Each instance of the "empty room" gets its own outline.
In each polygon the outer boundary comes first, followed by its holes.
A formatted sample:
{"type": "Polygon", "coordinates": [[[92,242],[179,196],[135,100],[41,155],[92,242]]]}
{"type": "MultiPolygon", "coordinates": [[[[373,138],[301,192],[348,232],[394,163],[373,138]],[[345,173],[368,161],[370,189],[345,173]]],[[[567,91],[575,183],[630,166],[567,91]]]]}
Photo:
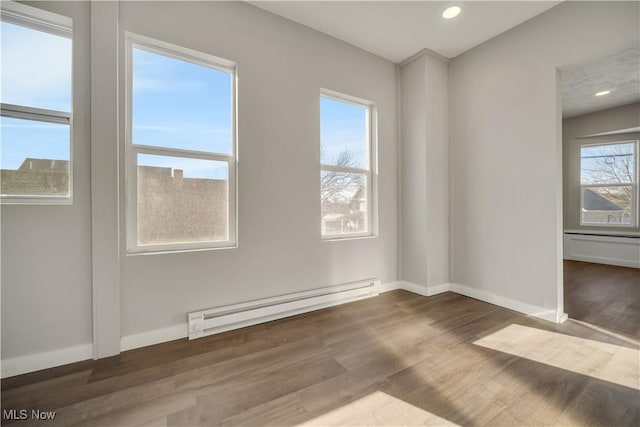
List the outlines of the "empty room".
{"type": "Polygon", "coordinates": [[[640,1],[12,1],[0,2],[0,175],[1,395],[2,425],[119,426],[636,426],[640,424],[640,227],[639,207],[640,71],[640,1]]]}

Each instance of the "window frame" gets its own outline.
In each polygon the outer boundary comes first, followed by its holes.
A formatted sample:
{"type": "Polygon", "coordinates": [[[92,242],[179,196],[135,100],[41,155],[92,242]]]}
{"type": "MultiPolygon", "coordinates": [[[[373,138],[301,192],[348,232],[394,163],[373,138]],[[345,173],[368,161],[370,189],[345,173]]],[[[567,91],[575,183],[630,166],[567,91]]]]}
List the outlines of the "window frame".
{"type": "Polygon", "coordinates": [[[165,253],[237,248],[237,165],[238,161],[237,150],[237,66],[234,62],[208,54],[130,32],[125,32],[125,169],[126,255],[165,253]],[[140,49],[182,61],[230,73],[231,77],[231,154],[133,144],[132,136],[133,48],[140,49]],[[138,154],[143,154],[219,161],[227,163],[228,167],[228,240],[144,245],[138,245],[138,181],[137,158],[138,154]]]}
{"type": "Polygon", "coordinates": [[[0,103],[0,116],[10,118],[67,125],[69,129],[69,194],[64,196],[48,195],[6,195],[0,194],[0,204],[5,205],[73,205],[74,171],[74,123],[73,119],[74,77],[74,56],[75,44],[73,38],[73,20],[69,17],[8,0],[3,0],[0,6],[0,21],[23,27],[32,30],[67,38],[71,41],[71,62],[69,66],[71,82],[70,99],[70,112],[5,103],[0,103]]]}
{"type": "Polygon", "coordinates": [[[619,140],[593,143],[585,143],[580,145],[580,197],[579,214],[580,226],[591,227],[610,227],[633,228],[638,227],[638,189],[639,157],[638,149],[640,144],[638,140],[619,140]],[[594,184],[582,184],[582,148],[622,144],[628,144],[630,143],[634,145],[634,154],[633,163],[634,173],[632,182],[622,184],[616,183],[594,184]],[[609,187],[631,187],[632,192],[630,224],[618,223],[601,223],[583,222],[584,192],[585,189],[594,188],[606,188],[609,187]]]}
{"type": "MultiPolygon", "coordinates": [[[[375,103],[371,101],[325,88],[321,88],[318,100],[319,112],[319,130],[321,129],[322,121],[321,99],[326,98],[331,100],[365,108],[366,116],[365,168],[357,168],[323,164],[321,158],[319,163],[320,169],[320,175],[325,171],[330,171],[342,173],[352,173],[365,174],[367,181],[366,189],[367,203],[367,230],[362,232],[326,234],[322,230],[322,213],[320,219],[320,228],[321,240],[327,242],[376,237],[378,233],[378,218],[377,211],[378,207],[377,196],[378,163],[377,150],[377,109],[375,103]]],[[[319,131],[319,153],[322,153],[322,143],[319,131]]],[[[320,201],[320,214],[322,211],[322,205],[320,201]]]]}

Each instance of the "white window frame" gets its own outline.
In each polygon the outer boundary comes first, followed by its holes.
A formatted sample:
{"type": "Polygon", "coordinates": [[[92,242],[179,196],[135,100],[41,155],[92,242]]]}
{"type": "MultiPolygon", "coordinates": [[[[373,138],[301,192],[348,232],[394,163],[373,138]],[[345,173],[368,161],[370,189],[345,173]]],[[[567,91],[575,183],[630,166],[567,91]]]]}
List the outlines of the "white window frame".
{"type": "Polygon", "coordinates": [[[74,50],[73,33],[73,22],[71,18],[33,7],[7,0],[3,0],[0,9],[0,20],[9,23],[37,31],[44,32],[71,39],[71,63],[69,64],[71,73],[71,91],[70,96],[71,108],[69,112],[37,108],[21,105],[0,103],[0,116],[9,118],[68,125],[69,129],[69,192],[67,196],[45,195],[0,195],[0,204],[45,205],[73,205],[73,171],[74,167],[73,154],[73,91],[74,84],[73,67],[74,50]]]}
{"type": "MultiPolygon", "coordinates": [[[[327,234],[322,232],[322,224],[320,224],[321,240],[326,241],[336,241],[378,236],[378,219],[377,187],[378,171],[377,162],[377,110],[375,104],[371,101],[324,88],[320,88],[319,111],[320,126],[322,121],[321,99],[324,98],[365,108],[366,114],[366,139],[365,168],[344,167],[332,165],[326,165],[320,162],[320,172],[326,171],[365,174],[367,181],[366,191],[367,197],[367,232],[327,234]]],[[[320,140],[320,153],[322,149],[322,144],[320,140]]]]}
{"type": "Polygon", "coordinates": [[[126,142],[125,151],[126,163],[125,176],[126,198],[126,226],[127,254],[146,254],[232,248],[237,247],[237,68],[235,63],[215,56],[129,32],[125,32],[126,53],[125,64],[125,128],[126,142]],[[134,47],[143,50],[214,69],[231,73],[232,78],[231,123],[231,140],[232,150],[230,154],[140,145],[132,144],[132,83],[133,60],[132,55],[134,47]],[[137,155],[144,154],[220,161],[228,164],[228,240],[221,241],[177,243],[146,245],[138,245],[137,208],[137,155]]]}
{"type": "Polygon", "coordinates": [[[639,159],[640,155],[638,154],[639,140],[623,140],[621,141],[613,141],[581,144],[580,149],[581,154],[583,147],[588,147],[612,145],[633,143],[634,147],[634,157],[633,161],[634,169],[634,179],[632,183],[618,184],[582,184],[582,155],[580,154],[580,196],[579,217],[581,226],[596,227],[618,227],[633,228],[638,226],[638,185],[639,159]],[[591,188],[616,187],[629,187],[630,185],[632,189],[631,212],[631,220],[630,224],[612,223],[598,223],[584,222],[582,213],[584,204],[584,190],[591,188]]]}

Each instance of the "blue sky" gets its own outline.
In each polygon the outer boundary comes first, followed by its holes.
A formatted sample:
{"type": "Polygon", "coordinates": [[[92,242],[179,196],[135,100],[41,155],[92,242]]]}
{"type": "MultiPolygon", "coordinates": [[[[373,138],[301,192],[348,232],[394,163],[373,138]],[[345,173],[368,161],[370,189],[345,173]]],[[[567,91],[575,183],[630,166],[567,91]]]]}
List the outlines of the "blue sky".
{"type": "Polygon", "coordinates": [[[326,97],[320,97],[321,117],[321,163],[328,165],[336,165],[336,160],[340,153],[347,149],[353,154],[354,167],[366,168],[366,108],[364,107],[337,101],[326,97]]]}
{"type": "Polygon", "coordinates": [[[136,48],[133,50],[132,143],[137,144],[228,154],[232,153],[232,124],[231,119],[232,83],[231,73],[175,59],[136,48]]]}
{"type": "Polygon", "coordinates": [[[2,131],[1,156],[1,169],[18,169],[27,157],[45,159],[69,160],[69,129],[67,125],[39,122],[2,117],[0,121],[2,131]]]}
{"type": "Polygon", "coordinates": [[[7,103],[61,111],[71,111],[71,40],[67,38],[29,29],[2,21],[0,25],[2,54],[1,68],[2,72],[2,102],[7,103]]]}
{"type": "MultiPolygon", "coordinates": [[[[232,153],[231,116],[232,76],[229,72],[174,59],[138,48],[133,49],[132,140],[135,144],[228,154],[232,153]]],[[[1,98],[4,103],[71,112],[71,39],[41,32],[2,22],[1,28],[2,65],[1,98]]],[[[17,169],[27,157],[69,160],[68,138],[68,126],[2,117],[1,123],[2,137],[0,165],[4,169],[17,169]]],[[[321,151],[323,164],[335,164],[335,158],[346,148],[353,153],[356,167],[365,167],[366,161],[365,138],[366,108],[321,97],[321,151]]],[[[143,165],[169,167],[183,169],[185,177],[226,179],[228,173],[226,164],[221,162],[199,161],[187,158],[141,155],[138,162],[143,165]]],[[[74,141],[79,145],[85,141],[74,141]]]]}

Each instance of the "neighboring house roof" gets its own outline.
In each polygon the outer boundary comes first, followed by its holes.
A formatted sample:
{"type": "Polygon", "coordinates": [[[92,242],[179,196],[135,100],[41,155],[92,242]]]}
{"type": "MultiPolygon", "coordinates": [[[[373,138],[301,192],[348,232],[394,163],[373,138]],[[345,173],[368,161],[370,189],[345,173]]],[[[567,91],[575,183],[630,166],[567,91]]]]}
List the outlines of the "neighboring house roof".
{"type": "Polygon", "coordinates": [[[26,158],[18,170],[21,171],[27,171],[31,170],[36,171],[47,171],[67,172],[69,169],[69,161],[65,160],[46,159],[26,158]]]}
{"type": "Polygon", "coordinates": [[[594,211],[620,211],[624,210],[624,209],[607,199],[588,189],[585,189],[583,197],[583,205],[585,210],[594,211]]]}

